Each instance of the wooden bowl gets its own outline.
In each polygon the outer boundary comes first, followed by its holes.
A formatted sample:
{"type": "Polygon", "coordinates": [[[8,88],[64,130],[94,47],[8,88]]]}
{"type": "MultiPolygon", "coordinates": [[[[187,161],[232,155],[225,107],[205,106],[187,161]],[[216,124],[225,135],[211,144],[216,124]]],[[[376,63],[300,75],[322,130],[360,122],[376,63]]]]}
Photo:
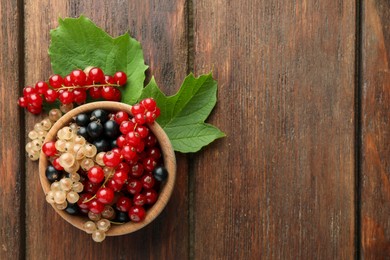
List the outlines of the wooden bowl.
{"type": "MultiPolygon", "coordinates": [[[[162,211],[165,207],[172,193],[174,186],[176,174],[176,163],[174,151],[169,139],[162,128],[155,122],[149,125],[150,130],[154,133],[160,145],[164,161],[164,165],[168,171],[168,177],[162,184],[160,191],[158,200],[156,202],[151,208],[147,210],[146,217],[143,221],[138,223],[130,222],[119,225],[113,224],[106,234],[108,236],[117,236],[131,233],[140,229],[154,220],[162,211]]],[[[115,102],[103,101],[90,103],[80,106],[70,111],[60,118],[52,127],[45,138],[45,142],[55,140],[58,130],[67,125],[72,121],[73,117],[80,113],[89,112],[98,108],[113,111],[117,111],[122,110],[131,115],[131,106],[123,103],[115,102]]],[[[41,152],[39,162],[39,172],[40,182],[46,195],[50,188],[51,183],[46,179],[45,171],[48,165],[48,159],[43,152],[41,152]]],[[[82,216],[75,216],[68,214],[62,210],[58,210],[52,203],[52,205],[55,210],[61,217],[74,226],[84,231],[83,225],[89,218],[82,216]]]]}

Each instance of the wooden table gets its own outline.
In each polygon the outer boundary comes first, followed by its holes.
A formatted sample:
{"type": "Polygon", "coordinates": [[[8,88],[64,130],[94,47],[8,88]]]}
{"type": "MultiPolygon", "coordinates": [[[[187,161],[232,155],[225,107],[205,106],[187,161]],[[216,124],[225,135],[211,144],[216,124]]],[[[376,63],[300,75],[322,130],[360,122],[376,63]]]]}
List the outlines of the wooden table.
{"type": "Polygon", "coordinates": [[[389,0],[329,1],[248,0],[244,1],[168,0],[142,1],[84,1],[0,0],[1,29],[0,72],[1,104],[0,259],[317,259],[390,259],[390,4],[389,0]],[[88,235],[64,222],[45,201],[38,179],[37,164],[27,160],[24,150],[28,131],[40,119],[17,108],[16,100],[24,86],[33,84],[39,79],[46,79],[52,74],[48,54],[49,30],[56,27],[58,17],[76,17],[84,13],[113,36],[128,32],[142,43],[146,62],[150,66],[149,75],[153,74],[164,91],[170,95],[176,92],[186,74],[192,71],[197,75],[212,71],[219,84],[218,103],[209,121],[226,132],[227,137],[219,140],[198,153],[189,155],[177,154],[178,178],[172,199],[164,212],[153,224],[131,235],[109,238],[102,244],[94,243],[88,235]]]}

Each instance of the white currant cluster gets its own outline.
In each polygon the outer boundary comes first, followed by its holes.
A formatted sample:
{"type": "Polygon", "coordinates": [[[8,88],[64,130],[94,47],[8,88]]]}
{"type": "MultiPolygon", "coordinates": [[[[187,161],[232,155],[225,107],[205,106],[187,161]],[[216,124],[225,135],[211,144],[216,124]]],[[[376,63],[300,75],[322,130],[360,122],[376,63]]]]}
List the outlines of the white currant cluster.
{"type": "Polygon", "coordinates": [[[54,204],[56,208],[60,210],[64,210],[68,205],[68,203],[75,204],[79,199],[79,194],[83,189],[83,183],[79,182],[80,178],[79,174],[75,173],[69,178],[63,178],[59,181],[56,181],[51,184],[51,189],[46,195],[46,201],[51,204],[54,204]]]}
{"type": "Polygon", "coordinates": [[[37,123],[34,125],[34,129],[28,133],[28,136],[31,141],[26,144],[25,149],[27,153],[29,158],[34,161],[38,160],[40,154],[41,148],[44,142],[44,140],[48,132],[51,128],[54,123],[62,116],[62,112],[58,109],[53,109],[49,111],[49,116],[41,121],[42,122],[37,123]]]}

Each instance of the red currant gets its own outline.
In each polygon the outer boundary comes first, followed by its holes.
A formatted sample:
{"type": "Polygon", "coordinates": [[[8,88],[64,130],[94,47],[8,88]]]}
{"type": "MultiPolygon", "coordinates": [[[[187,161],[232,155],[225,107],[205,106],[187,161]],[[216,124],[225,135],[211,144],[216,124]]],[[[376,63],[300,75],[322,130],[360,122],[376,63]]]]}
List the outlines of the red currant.
{"type": "Polygon", "coordinates": [[[126,171],[124,172],[129,173],[130,169],[130,167],[127,163],[123,162],[121,162],[121,164],[120,162],[116,168],[116,170],[126,171]]]}
{"type": "Polygon", "coordinates": [[[146,118],[144,114],[136,114],[135,116],[134,114],[134,119],[136,123],[142,125],[146,123],[146,118]]]}
{"type": "Polygon", "coordinates": [[[119,197],[116,203],[116,208],[120,211],[124,212],[128,212],[130,209],[132,205],[131,199],[127,197],[123,196],[119,197]]]}
{"type": "Polygon", "coordinates": [[[143,161],[143,165],[146,170],[149,171],[154,171],[152,170],[156,167],[157,163],[157,160],[153,157],[146,157],[143,161]]]}
{"type": "Polygon", "coordinates": [[[126,171],[120,170],[115,170],[115,172],[112,179],[119,184],[123,185],[126,181],[128,177],[128,173],[126,171]]]}
{"type": "Polygon", "coordinates": [[[152,174],[146,174],[142,176],[141,180],[142,184],[145,189],[149,189],[153,188],[153,187],[155,183],[155,179],[152,174]]]}
{"type": "Polygon", "coordinates": [[[155,190],[151,189],[148,189],[143,192],[143,195],[144,193],[146,199],[146,203],[150,205],[154,204],[156,202],[158,198],[158,194],[155,190]]]}
{"type": "Polygon", "coordinates": [[[141,138],[138,132],[132,131],[128,133],[127,133],[125,137],[126,139],[126,140],[130,146],[136,147],[140,144],[141,140],[141,138]]]}
{"type": "Polygon", "coordinates": [[[81,104],[86,102],[87,95],[85,90],[80,88],[76,89],[73,90],[74,98],[74,102],[78,103],[76,104],[81,104]]]}
{"type": "Polygon", "coordinates": [[[103,157],[103,161],[106,166],[111,167],[116,167],[121,161],[121,155],[122,154],[110,151],[106,153],[105,154],[103,157]]]}
{"type": "Polygon", "coordinates": [[[89,89],[89,96],[90,94],[91,98],[96,99],[101,98],[102,94],[101,96],[101,88],[99,87],[93,87],[89,89]]]}
{"type": "Polygon", "coordinates": [[[23,90],[23,95],[24,97],[28,97],[30,95],[34,93],[37,93],[36,89],[30,86],[26,86],[23,90]]]}
{"type": "Polygon", "coordinates": [[[131,146],[127,145],[126,145],[122,147],[122,149],[121,153],[124,159],[128,160],[132,160],[136,158],[137,157],[137,153],[135,148],[131,146]]]}
{"type": "Polygon", "coordinates": [[[96,214],[100,214],[104,209],[104,204],[100,202],[96,199],[92,199],[88,204],[88,207],[90,211],[96,214]]]}
{"type": "Polygon", "coordinates": [[[115,99],[115,88],[111,86],[104,86],[101,91],[101,94],[103,98],[110,101],[114,101],[115,99]]]}
{"type": "Polygon", "coordinates": [[[134,116],[138,114],[144,114],[145,110],[145,107],[140,104],[136,104],[132,106],[131,111],[134,116]]]}
{"type": "Polygon", "coordinates": [[[120,135],[116,140],[116,145],[120,148],[122,148],[125,144],[126,146],[127,142],[126,139],[124,135],[120,135]]]}
{"type": "Polygon", "coordinates": [[[68,75],[64,77],[63,81],[63,85],[66,86],[73,86],[74,84],[72,80],[70,75],[68,75]]]}
{"type": "Polygon", "coordinates": [[[38,115],[39,114],[42,112],[42,108],[41,106],[37,107],[31,104],[28,104],[27,107],[27,109],[30,113],[38,115]]]}
{"type": "Polygon", "coordinates": [[[59,99],[62,104],[69,104],[73,102],[74,96],[73,92],[65,90],[61,93],[60,92],[59,99]]]}
{"type": "Polygon", "coordinates": [[[98,190],[100,188],[100,184],[98,183],[94,183],[89,180],[85,180],[87,181],[84,181],[83,186],[84,184],[84,191],[88,193],[95,194],[98,190]]]}
{"type": "Polygon", "coordinates": [[[70,74],[71,81],[77,86],[84,86],[86,82],[86,75],[83,70],[77,69],[75,70],[73,70],[70,74]]]}
{"type": "Polygon", "coordinates": [[[50,86],[52,86],[54,88],[59,88],[61,87],[63,83],[63,79],[60,75],[56,74],[54,75],[53,75],[49,78],[49,82],[50,86]]]}
{"type": "Polygon", "coordinates": [[[136,127],[136,130],[141,138],[146,138],[148,136],[149,132],[149,128],[146,126],[140,125],[136,127]]]}
{"type": "Polygon", "coordinates": [[[55,90],[51,89],[47,89],[45,93],[44,92],[45,100],[50,103],[56,101],[57,97],[58,97],[58,93],[55,90]]]}
{"type": "Polygon", "coordinates": [[[54,156],[56,155],[57,151],[55,146],[55,142],[54,141],[51,141],[44,143],[42,147],[42,150],[45,155],[49,157],[54,156]]]}
{"type": "Polygon", "coordinates": [[[142,164],[141,163],[137,163],[131,167],[131,170],[130,175],[133,177],[138,178],[142,176],[144,171],[144,168],[142,164]]]}
{"type": "Polygon", "coordinates": [[[88,74],[88,78],[92,81],[93,85],[95,83],[104,83],[105,77],[103,72],[100,68],[96,67],[95,67],[91,69],[88,74]]]}
{"type": "Polygon", "coordinates": [[[122,111],[118,111],[115,115],[115,116],[114,120],[119,124],[120,124],[124,121],[127,121],[129,117],[130,116],[126,113],[128,112],[122,111]]]}
{"type": "Polygon", "coordinates": [[[104,204],[109,204],[113,201],[114,197],[114,190],[110,188],[104,187],[103,187],[99,189],[96,194],[96,197],[98,201],[104,204]]]}
{"type": "Polygon", "coordinates": [[[35,107],[39,107],[42,106],[43,101],[42,97],[38,94],[37,93],[33,93],[31,94],[27,97],[28,103],[29,103],[35,107]]]}
{"type": "Polygon", "coordinates": [[[134,206],[130,208],[129,213],[129,218],[134,222],[140,222],[145,219],[146,215],[145,209],[141,206],[134,206]]]}
{"type": "Polygon", "coordinates": [[[82,209],[88,209],[89,205],[89,202],[85,202],[91,199],[92,197],[92,195],[88,193],[83,193],[85,194],[81,194],[79,200],[77,202],[78,206],[82,209]]]}
{"type": "Polygon", "coordinates": [[[36,89],[37,93],[42,94],[44,94],[49,87],[47,83],[43,81],[38,81],[40,82],[37,82],[35,86],[35,91],[36,89]]]}
{"type": "Polygon", "coordinates": [[[121,190],[123,186],[123,182],[122,184],[117,183],[114,179],[111,179],[107,181],[106,186],[106,187],[111,189],[116,192],[121,190]]]}
{"type": "Polygon", "coordinates": [[[112,76],[106,75],[105,76],[105,80],[104,80],[106,84],[115,84],[114,78],[112,76]]]}
{"type": "Polygon", "coordinates": [[[119,71],[115,73],[113,79],[114,77],[114,82],[119,85],[121,86],[126,84],[127,80],[127,76],[126,73],[122,72],[123,71],[119,71]]]}
{"type": "Polygon", "coordinates": [[[154,137],[153,133],[151,133],[146,137],[145,141],[145,145],[148,147],[152,147],[156,145],[157,144],[157,140],[155,136],[154,137]]]}
{"type": "Polygon", "coordinates": [[[120,125],[120,132],[125,135],[125,134],[129,133],[129,132],[134,130],[135,126],[135,124],[131,121],[123,121],[120,125]]]}
{"type": "Polygon", "coordinates": [[[61,171],[65,169],[60,165],[58,156],[57,158],[55,158],[52,162],[53,167],[57,170],[61,171]]]}
{"type": "Polygon", "coordinates": [[[147,98],[143,100],[139,103],[144,107],[145,107],[146,110],[149,111],[153,112],[156,108],[157,105],[155,100],[152,98],[147,98]]]}
{"type": "Polygon", "coordinates": [[[103,169],[99,166],[94,166],[88,170],[88,179],[93,183],[99,183],[103,181],[104,179],[104,173],[103,169]]]}
{"type": "Polygon", "coordinates": [[[160,149],[156,147],[153,147],[147,150],[147,156],[152,157],[156,159],[159,159],[161,157],[161,153],[160,149]]]}
{"type": "Polygon", "coordinates": [[[143,187],[142,182],[140,180],[134,179],[130,179],[127,184],[126,187],[127,190],[130,194],[134,195],[140,193],[143,187]]]}
{"type": "Polygon", "coordinates": [[[28,103],[27,98],[23,97],[19,97],[18,101],[18,105],[22,107],[27,107],[28,103]]]}
{"type": "Polygon", "coordinates": [[[147,202],[146,199],[145,195],[140,193],[140,194],[135,195],[133,199],[133,204],[138,206],[142,206],[147,202]]]}

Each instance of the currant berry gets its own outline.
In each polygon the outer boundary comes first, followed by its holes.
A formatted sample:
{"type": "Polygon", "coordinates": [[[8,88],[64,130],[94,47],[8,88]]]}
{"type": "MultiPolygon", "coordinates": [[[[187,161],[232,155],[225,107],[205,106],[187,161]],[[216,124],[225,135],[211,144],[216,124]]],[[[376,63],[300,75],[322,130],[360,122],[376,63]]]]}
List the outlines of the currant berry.
{"type": "Polygon", "coordinates": [[[51,142],[47,142],[43,144],[42,149],[43,153],[47,156],[49,157],[54,156],[56,155],[57,151],[55,146],[55,142],[53,141],[49,141],[51,142]]]}
{"type": "Polygon", "coordinates": [[[91,212],[92,212],[96,214],[100,214],[104,209],[104,204],[100,202],[97,199],[93,199],[89,202],[88,207],[91,212]]]}
{"type": "Polygon", "coordinates": [[[133,115],[142,114],[144,114],[145,110],[145,107],[140,104],[136,104],[132,106],[131,111],[133,115]]]}
{"type": "Polygon", "coordinates": [[[119,124],[120,124],[124,121],[127,121],[129,119],[129,115],[124,111],[118,111],[115,115],[115,116],[114,120],[119,124]]]}
{"type": "Polygon", "coordinates": [[[111,148],[110,142],[108,140],[104,139],[99,139],[94,141],[93,140],[93,145],[96,147],[97,151],[97,153],[104,152],[106,152],[110,150],[111,148]]]}
{"type": "Polygon", "coordinates": [[[120,125],[120,127],[119,128],[121,133],[125,135],[126,134],[134,130],[135,126],[135,124],[131,121],[123,121],[120,125]]]}
{"type": "Polygon", "coordinates": [[[153,187],[155,183],[155,179],[152,174],[146,174],[142,176],[141,179],[142,184],[145,189],[149,189],[153,188],[153,187]]]}
{"type": "Polygon", "coordinates": [[[49,165],[46,169],[45,174],[47,179],[51,182],[57,181],[61,179],[62,177],[62,172],[57,170],[51,165],[49,165]]]}
{"type": "Polygon", "coordinates": [[[99,166],[94,166],[88,170],[88,179],[93,183],[101,183],[104,179],[104,173],[103,169],[99,166]]]}
{"type": "Polygon", "coordinates": [[[45,100],[50,103],[56,101],[57,97],[58,97],[58,93],[55,90],[51,89],[47,89],[44,94],[45,100]]]}
{"type": "Polygon", "coordinates": [[[92,80],[92,84],[99,83],[104,83],[105,78],[104,75],[103,71],[99,68],[97,67],[93,67],[88,73],[88,78],[91,82],[92,80]]]}
{"type": "Polygon", "coordinates": [[[125,144],[126,146],[127,142],[126,139],[124,135],[120,135],[116,140],[116,143],[117,147],[122,148],[125,144]]]}
{"type": "Polygon", "coordinates": [[[157,164],[157,160],[155,158],[151,157],[146,157],[143,161],[143,165],[146,170],[151,172],[152,171],[153,171],[157,164]]]}
{"type": "Polygon", "coordinates": [[[130,221],[129,216],[127,212],[117,211],[116,213],[115,222],[121,223],[125,223],[130,221]]]}
{"type": "Polygon", "coordinates": [[[124,212],[128,212],[132,205],[131,199],[127,197],[123,196],[122,196],[120,197],[119,197],[116,203],[116,208],[120,211],[124,212]]]}
{"type": "Polygon", "coordinates": [[[94,139],[98,138],[103,132],[103,127],[101,123],[97,121],[93,121],[89,123],[87,127],[87,131],[90,137],[92,137],[94,139]]]}
{"type": "Polygon", "coordinates": [[[122,147],[121,153],[124,159],[128,160],[132,160],[136,158],[137,157],[137,153],[135,148],[131,146],[127,145],[126,145],[122,147]]]}
{"type": "Polygon", "coordinates": [[[105,136],[109,137],[110,138],[117,138],[120,133],[119,126],[117,122],[113,120],[108,120],[108,121],[104,123],[104,132],[105,136]]]}
{"type": "Polygon", "coordinates": [[[43,102],[43,101],[42,97],[38,94],[37,93],[33,93],[31,94],[27,97],[27,99],[29,104],[35,107],[41,107],[43,102]]]}
{"type": "Polygon", "coordinates": [[[101,98],[102,94],[101,96],[101,88],[99,87],[93,87],[89,89],[89,95],[90,95],[92,99],[96,99],[101,98]]]}
{"type": "Polygon", "coordinates": [[[79,199],[77,203],[78,207],[82,209],[88,209],[89,205],[89,201],[92,197],[92,195],[88,193],[83,193],[85,194],[81,194],[79,199]]]}
{"type": "Polygon", "coordinates": [[[93,183],[89,180],[86,180],[83,185],[84,187],[84,191],[91,194],[96,194],[96,193],[99,189],[100,188],[100,184],[98,183],[93,183]]]}
{"type": "Polygon", "coordinates": [[[70,77],[73,83],[78,86],[84,86],[86,81],[86,75],[83,70],[77,69],[75,70],[74,70],[70,73],[70,77]]]}
{"type": "Polygon", "coordinates": [[[111,179],[107,181],[106,186],[106,187],[111,189],[115,191],[116,192],[120,191],[122,189],[123,185],[123,183],[121,184],[117,183],[114,179],[111,179]]]}
{"type": "Polygon", "coordinates": [[[108,86],[104,86],[101,91],[101,94],[104,99],[110,101],[119,101],[121,97],[120,91],[115,88],[116,87],[108,86]]]}
{"type": "Polygon", "coordinates": [[[126,186],[126,189],[130,194],[135,195],[141,192],[143,186],[141,181],[136,179],[133,179],[129,180],[126,186]]]}
{"type": "Polygon", "coordinates": [[[65,90],[59,94],[59,99],[61,103],[65,105],[70,104],[72,103],[74,99],[74,95],[73,92],[65,90]]]}
{"type": "Polygon", "coordinates": [[[146,118],[144,114],[136,114],[134,117],[134,119],[137,124],[142,125],[146,123],[146,118]]]}
{"type": "Polygon", "coordinates": [[[57,170],[60,171],[64,170],[64,168],[60,165],[58,156],[57,158],[55,158],[52,162],[53,167],[57,170]]]}
{"type": "Polygon", "coordinates": [[[147,98],[143,100],[139,103],[148,111],[152,111],[151,112],[155,111],[157,105],[155,100],[152,98],[147,98]]]}
{"type": "Polygon", "coordinates": [[[91,114],[91,120],[98,120],[103,124],[109,119],[108,114],[109,116],[108,112],[102,109],[98,109],[94,110],[91,114]]]}
{"type": "Polygon", "coordinates": [[[103,187],[99,189],[96,194],[96,197],[98,201],[104,204],[109,204],[113,201],[114,197],[114,190],[110,188],[104,187],[103,187]]]}
{"type": "Polygon", "coordinates": [[[49,82],[50,86],[52,86],[54,88],[59,88],[61,87],[63,83],[63,79],[60,75],[56,74],[54,75],[53,75],[49,78],[49,82]]]}
{"type": "Polygon", "coordinates": [[[151,147],[153,148],[149,148],[147,151],[147,156],[152,157],[156,159],[162,158],[161,157],[161,152],[159,148],[157,147],[151,147]]]}
{"type": "Polygon", "coordinates": [[[19,97],[18,101],[18,105],[21,107],[25,107],[23,108],[27,107],[28,103],[27,98],[23,97],[19,97]]]}
{"type": "Polygon", "coordinates": [[[103,162],[104,162],[106,166],[111,167],[116,167],[121,161],[121,154],[115,152],[109,151],[103,157],[103,162]]]}
{"type": "Polygon", "coordinates": [[[156,167],[153,171],[153,176],[154,176],[156,180],[161,182],[165,180],[167,178],[168,174],[168,172],[166,168],[162,166],[158,166],[160,167],[156,167]]]}
{"type": "Polygon", "coordinates": [[[131,167],[131,170],[130,175],[135,178],[138,178],[142,176],[144,171],[144,168],[142,164],[141,163],[137,163],[131,167]]]}
{"type": "Polygon", "coordinates": [[[157,140],[155,136],[151,133],[146,137],[145,141],[145,145],[148,147],[153,147],[157,144],[157,140]]]}
{"type": "Polygon", "coordinates": [[[35,86],[35,90],[36,90],[38,94],[44,94],[49,87],[47,83],[43,81],[38,81],[40,82],[37,82],[35,86]]]}
{"type": "Polygon", "coordinates": [[[158,194],[155,190],[151,189],[147,189],[143,192],[143,196],[144,195],[146,199],[146,203],[150,205],[152,205],[156,202],[158,198],[158,194]]]}
{"type": "Polygon", "coordinates": [[[137,206],[141,206],[145,205],[147,201],[146,202],[146,198],[144,194],[138,194],[134,196],[133,200],[133,204],[137,206]]]}
{"type": "Polygon", "coordinates": [[[143,207],[139,206],[134,206],[130,208],[129,213],[129,217],[131,221],[136,222],[140,222],[145,219],[146,215],[145,209],[143,207]]]}
{"type": "Polygon", "coordinates": [[[116,170],[126,171],[124,172],[129,173],[130,169],[130,167],[127,163],[123,162],[121,162],[116,168],[116,170]]]}
{"type": "Polygon", "coordinates": [[[126,84],[127,80],[127,76],[126,73],[122,72],[123,71],[119,71],[115,73],[113,79],[114,77],[114,82],[119,85],[121,86],[126,84]]]}
{"type": "Polygon", "coordinates": [[[88,125],[90,122],[90,118],[88,114],[82,113],[80,114],[79,114],[75,117],[75,121],[78,126],[88,126],[88,125]]]}
{"type": "Polygon", "coordinates": [[[146,126],[140,125],[136,127],[136,131],[139,135],[142,138],[146,138],[149,134],[149,128],[146,126]]]}
{"type": "Polygon", "coordinates": [[[116,170],[112,178],[113,180],[119,184],[123,185],[126,181],[128,178],[128,173],[122,170],[116,170]]]}
{"type": "Polygon", "coordinates": [[[64,77],[63,80],[63,85],[66,86],[74,86],[74,84],[70,76],[71,75],[68,75],[64,77]]]}
{"type": "Polygon", "coordinates": [[[82,104],[86,102],[87,95],[85,90],[78,88],[80,89],[75,89],[73,90],[74,98],[74,102],[76,102],[78,104],[82,104]]]}

